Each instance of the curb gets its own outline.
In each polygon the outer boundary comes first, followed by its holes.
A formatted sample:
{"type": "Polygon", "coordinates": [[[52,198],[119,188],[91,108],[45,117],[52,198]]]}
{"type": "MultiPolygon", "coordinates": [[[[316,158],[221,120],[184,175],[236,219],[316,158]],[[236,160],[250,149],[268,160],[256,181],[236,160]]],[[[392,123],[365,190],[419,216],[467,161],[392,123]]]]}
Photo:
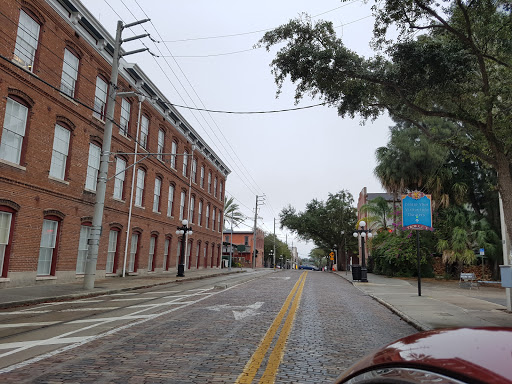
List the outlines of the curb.
{"type": "Polygon", "coordinates": [[[355,285],[354,286],[354,282],[344,277],[337,273],[336,275],[353,285],[354,287],[370,297],[394,313],[398,316],[404,321],[420,331],[427,331],[432,329],[427,327],[421,323],[412,318],[396,308],[389,303],[382,299],[381,299],[374,295],[366,292],[362,289],[355,285]]]}
{"type": "Polygon", "coordinates": [[[92,292],[82,292],[57,296],[43,297],[3,303],[0,303],[0,309],[6,309],[26,306],[52,302],[60,302],[71,301],[79,299],[95,297],[103,295],[115,294],[116,293],[141,289],[174,283],[178,283],[188,281],[201,280],[217,276],[222,276],[239,273],[243,273],[247,272],[243,270],[241,271],[233,271],[211,275],[207,275],[178,279],[177,277],[175,280],[171,279],[167,281],[149,284],[139,285],[131,287],[115,288],[92,292]]]}

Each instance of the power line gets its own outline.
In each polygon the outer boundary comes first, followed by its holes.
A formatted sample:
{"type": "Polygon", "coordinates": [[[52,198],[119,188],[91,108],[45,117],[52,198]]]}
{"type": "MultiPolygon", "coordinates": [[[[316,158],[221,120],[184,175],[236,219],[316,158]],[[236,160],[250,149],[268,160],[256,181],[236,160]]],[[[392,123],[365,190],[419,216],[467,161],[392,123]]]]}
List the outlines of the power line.
{"type": "Polygon", "coordinates": [[[313,105],[286,109],[277,110],[259,111],[235,111],[215,110],[191,107],[180,105],[169,103],[171,105],[175,107],[185,108],[187,109],[200,111],[204,111],[212,113],[236,114],[266,114],[286,112],[294,111],[312,108],[325,105],[328,103],[323,102],[325,103],[321,103],[313,105]]]}

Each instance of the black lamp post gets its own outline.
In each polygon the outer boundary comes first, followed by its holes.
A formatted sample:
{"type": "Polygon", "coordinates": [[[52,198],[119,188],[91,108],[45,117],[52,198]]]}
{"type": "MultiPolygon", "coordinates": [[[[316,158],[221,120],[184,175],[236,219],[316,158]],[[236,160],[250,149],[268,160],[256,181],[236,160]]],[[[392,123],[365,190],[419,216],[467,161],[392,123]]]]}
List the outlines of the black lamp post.
{"type": "Polygon", "coordinates": [[[355,231],[353,235],[355,237],[361,236],[362,255],[361,276],[361,282],[368,282],[367,277],[367,270],[365,262],[365,243],[364,239],[365,239],[367,235],[369,239],[373,236],[371,232],[371,230],[366,230],[363,228],[367,225],[365,221],[360,221],[360,227],[361,229],[355,231]]]}
{"type": "Polygon", "coordinates": [[[187,233],[192,234],[192,228],[187,226],[188,224],[188,220],[182,220],[182,226],[177,228],[176,233],[177,235],[181,235],[182,237],[182,242],[179,262],[178,266],[178,270],[177,277],[185,277],[184,273],[185,267],[184,263],[185,253],[186,239],[186,235],[187,233]]]}
{"type": "Polygon", "coordinates": [[[275,261],[274,254],[272,248],[269,252],[269,254],[271,261],[270,261],[275,271],[276,268],[275,263],[275,261]]]}

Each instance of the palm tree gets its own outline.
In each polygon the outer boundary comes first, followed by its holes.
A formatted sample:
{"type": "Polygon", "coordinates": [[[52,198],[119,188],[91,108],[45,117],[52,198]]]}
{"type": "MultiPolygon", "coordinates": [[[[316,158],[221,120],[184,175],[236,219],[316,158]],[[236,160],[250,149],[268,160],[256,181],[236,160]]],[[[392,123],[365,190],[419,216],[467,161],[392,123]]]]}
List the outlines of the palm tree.
{"type": "Polygon", "coordinates": [[[374,229],[380,229],[387,230],[388,228],[387,220],[390,213],[392,209],[389,205],[387,200],[380,196],[372,200],[368,203],[361,206],[361,210],[367,213],[367,217],[366,219],[369,223],[369,227],[372,227],[374,229]]]}
{"type": "Polygon", "coordinates": [[[239,210],[239,205],[234,202],[234,197],[230,197],[225,199],[224,208],[224,230],[228,229],[226,223],[229,223],[236,227],[245,219],[245,215],[239,210]]]}

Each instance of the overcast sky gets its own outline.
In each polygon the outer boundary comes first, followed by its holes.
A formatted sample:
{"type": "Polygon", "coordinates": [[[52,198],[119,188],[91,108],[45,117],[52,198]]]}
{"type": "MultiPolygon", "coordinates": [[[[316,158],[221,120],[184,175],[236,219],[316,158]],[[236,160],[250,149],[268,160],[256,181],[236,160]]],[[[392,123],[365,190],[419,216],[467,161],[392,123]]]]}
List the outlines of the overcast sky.
{"type": "MultiPolygon", "coordinates": [[[[123,44],[125,50],[139,49],[143,42],[158,58],[144,52],[125,58],[139,65],[171,102],[180,105],[226,111],[267,111],[294,108],[294,86],[289,82],[276,100],[276,86],[269,66],[275,52],[252,48],[266,30],[279,26],[304,12],[318,19],[332,20],[338,34],[349,48],[365,56],[373,55],[369,45],[373,27],[370,6],[360,0],[343,3],[338,0],[262,0],[256,1],[212,0],[173,1],[161,0],[81,0],[113,37],[118,19],[126,23],[150,17],[151,22],[123,32],[123,38],[144,33],[143,27],[157,40],[166,42],[156,44],[148,39],[123,44]]],[[[290,112],[247,115],[193,112],[184,108],[177,108],[232,171],[228,177],[226,189],[227,195],[234,196],[242,211],[249,218],[240,229],[252,228],[256,195],[266,195],[265,205],[260,206],[258,226],[268,232],[273,232],[273,222],[283,207],[290,204],[300,212],[311,199],[325,200],[329,194],[346,188],[356,200],[361,189],[366,186],[369,192],[379,192],[383,189],[373,174],[376,148],[386,145],[391,121],[387,116],[361,126],[361,119],[341,119],[334,108],[320,107],[290,112]]],[[[299,257],[306,257],[314,244],[297,241],[288,231],[288,244],[298,246],[299,257]]],[[[305,98],[298,107],[316,104],[321,100],[305,98]]],[[[276,225],[276,233],[285,242],[287,232],[276,225]]]]}

